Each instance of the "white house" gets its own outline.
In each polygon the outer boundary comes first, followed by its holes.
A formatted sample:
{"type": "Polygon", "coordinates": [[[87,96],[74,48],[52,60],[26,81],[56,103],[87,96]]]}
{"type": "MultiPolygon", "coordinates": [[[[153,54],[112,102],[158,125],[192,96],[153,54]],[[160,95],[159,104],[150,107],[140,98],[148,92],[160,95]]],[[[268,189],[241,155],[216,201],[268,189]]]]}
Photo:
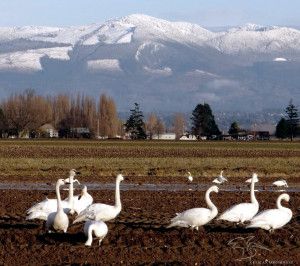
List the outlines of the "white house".
{"type": "Polygon", "coordinates": [[[158,134],[160,135],[154,134],[152,137],[153,140],[175,140],[176,138],[176,134],[174,133],[164,133],[162,134],[158,134]]]}
{"type": "Polygon", "coordinates": [[[54,125],[49,124],[45,124],[43,125],[38,129],[42,132],[45,133],[47,137],[54,138],[58,138],[59,136],[58,131],[52,126],[54,125]]]}
{"type": "Polygon", "coordinates": [[[189,141],[193,141],[197,140],[196,136],[195,135],[187,134],[185,135],[184,135],[178,140],[189,141]]]}

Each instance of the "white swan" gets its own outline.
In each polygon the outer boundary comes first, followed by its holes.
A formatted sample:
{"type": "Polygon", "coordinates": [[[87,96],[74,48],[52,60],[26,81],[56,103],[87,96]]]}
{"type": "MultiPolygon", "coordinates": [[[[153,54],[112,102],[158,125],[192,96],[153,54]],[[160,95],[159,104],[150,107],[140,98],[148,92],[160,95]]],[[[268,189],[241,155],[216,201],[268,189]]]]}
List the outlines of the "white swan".
{"type": "Polygon", "coordinates": [[[218,211],[216,207],[212,202],[210,199],[210,194],[213,190],[213,192],[217,192],[219,191],[218,187],[214,185],[214,186],[210,187],[206,192],[205,197],[206,202],[209,208],[193,208],[177,214],[172,220],[171,218],[171,224],[166,228],[175,227],[173,226],[186,227],[191,227],[193,230],[194,228],[198,231],[198,227],[206,224],[214,218],[218,213],[218,211]]]}
{"type": "Polygon", "coordinates": [[[86,246],[90,246],[92,245],[93,237],[93,233],[99,240],[99,247],[101,243],[103,239],[104,239],[108,232],[108,228],[106,224],[102,221],[86,221],[85,225],[84,226],[84,232],[85,234],[88,238],[85,244],[86,246]]]}
{"type": "Polygon", "coordinates": [[[192,182],[193,181],[193,177],[190,172],[186,172],[188,173],[188,177],[187,178],[189,182],[192,182]]]}
{"type": "MultiPolygon", "coordinates": [[[[48,215],[53,212],[57,211],[57,200],[55,199],[50,199],[46,198],[45,200],[36,204],[29,209],[27,211],[28,216],[26,218],[27,220],[38,219],[43,220],[47,220],[48,215]]],[[[69,178],[65,179],[65,183],[69,183],[69,197],[64,200],[61,203],[65,212],[73,214],[74,212],[74,189],[73,184],[75,180],[79,182],[76,178],[74,181],[74,179],[75,175],[79,173],[75,169],[71,169],[69,173],[69,178]]]]}
{"type": "Polygon", "coordinates": [[[278,187],[288,187],[287,181],[282,179],[283,180],[278,180],[272,183],[274,185],[278,187]]]}
{"type": "Polygon", "coordinates": [[[84,186],[80,195],[74,196],[74,211],[78,214],[89,206],[93,203],[93,197],[87,192],[87,188],[88,187],[84,186]]]}
{"type": "Polygon", "coordinates": [[[64,212],[61,200],[60,191],[60,186],[65,184],[65,182],[63,179],[59,179],[56,184],[57,207],[57,208],[56,212],[53,212],[48,215],[46,223],[46,229],[48,232],[50,228],[52,228],[57,231],[61,230],[61,232],[62,230],[65,234],[67,230],[69,225],[69,220],[67,214],[64,212]]]}
{"type": "Polygon", "coordinates": [[[225,183],[223,182],[228,181],[226,177],[223,176],[223,169],[220,173],[220,175],[212,181],[213,183],[220,184],[225,183]]]}
{"type": "Polygon", "coordinates": [[[122,208],[120,197],[120,192],[119,185],[120,187],[120,182],[124,180],[124,177],[120,174],[119,174],[116,179],[115,201],[115,205],[114,206],[100,203],[96,203],[91,205],[82,211],[76,218],[73,223],[76,223],[89,220],[93,220],[100,221],[98,220],[107,221],[114,219],[120,212],[122,208]]]}
{"type": "Polygon", "coordinates": [[[290,221],[292,217],[292,211],[288,208],[284,207],[281,205],[281,201],[284,200],[288,202],[290,198],[288,194],[285,193],[280,195],[277,199],[276,206],[277,204],[277,209],[271,209],[263,211],[258,214],[250,221],[250,225],[249,225],[245,228],[261,228],[267,230],[274,231],[272,230],[280,228],[282,227],[290,221]]]}
{"type": "MultiPolygon", "coordinates": [[[[251,183],[252,182],[252,178],[250,178],[245,181],[247,183],[251,183]]],[[[257,174],[254,181],[256,183],[257,182],[258,182],[257,174]]]]}
{"type": "Polygon", "coordinates": [[[251,193],[251,203],[243,203],[235,205],[230,208],[223,213],[218,219],[219,220],[225,220],[231,222],[235,222],[239,223],[239,222],[243,223],[246,221],[251,220],[258,211],[259,207],[259,204],[255,197],[254,189],[255,183],[256,182],[258,181],[257,174],[254,173],[252,177],[251,184],[250,195],[251,193]]]}

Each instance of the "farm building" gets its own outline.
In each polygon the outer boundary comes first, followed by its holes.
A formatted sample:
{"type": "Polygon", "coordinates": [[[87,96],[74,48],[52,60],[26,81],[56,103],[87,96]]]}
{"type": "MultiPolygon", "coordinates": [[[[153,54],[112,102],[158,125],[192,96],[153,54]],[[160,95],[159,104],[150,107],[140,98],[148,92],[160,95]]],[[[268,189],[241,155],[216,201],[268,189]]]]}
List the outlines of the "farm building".
{"type": "Polygon", "coordinates": [[[54,138],[58,138],[59,137],[58,132],[54,127],[52,124],[46,124],[42,125],[39,129],[40,135],[42,137],[54,138]]]}
{"type": "Polygon", "coordinates": [[[175,140],[176,136],[175,133],[165,133],[161,134],[158,134],[160,135],[154,134],[152,138],[154,140],[175,140]]]}

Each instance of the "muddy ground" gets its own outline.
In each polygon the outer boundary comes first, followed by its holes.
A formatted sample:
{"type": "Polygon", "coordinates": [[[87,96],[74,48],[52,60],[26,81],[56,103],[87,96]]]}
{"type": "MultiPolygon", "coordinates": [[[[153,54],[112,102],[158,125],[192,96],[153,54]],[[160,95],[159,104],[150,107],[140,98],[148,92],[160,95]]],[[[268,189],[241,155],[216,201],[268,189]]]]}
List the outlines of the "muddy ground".
{"type": "MultiPolygon", "coordinates": [[[[183,228],[166,228],[171,218],[178,212],[195,207],[205,207],[204,191],[188,191],[188,185],[186,190],[178,192],[164,191],[123,191],[121,183],[121,196],[123,207],[121,214],[113,221],[108,223],[109,231],[101,246],[94,240],[92,247],[84,247],[85,237],[82,231],[84,224],[72,225],[66,234],[60,233],[46,234],[42,222],[38,221],[25,221],[25,211],[36,202],[43,200],[46,196],[50,198],[55,198],[54,191],[36,191],[0,190],[0,265],[34,265],[49,264],[56,265],[67,264],[138,265],[148,265],[154,263],[160,265],[229,265],[250,263],[259,264],[281,263],[290,264],[297,264],[300,260],[300,193],[290,193],[291,201],[287,205],[293,210],[293,220],[283,228],[270,233],[260,229],[246,229],[241,226],[215,220],[197,231],[183,228]]],[[[217,206],[220,212],[237,202],[249,201],[250,192],[227,192],[221,191],[217,194],[212,192],[212,200],[217,206]]],[[[257,197],[260,204],[260,209],[274,208],[276,199],[279,194],[274,192],[258,192],[257,197]]],[[[93,196],[95,202],[114,204],[114,190],[104,191],[89,191],[93,196]]],[[[63,191],[64,198],[67,192],[63,191]]]]}

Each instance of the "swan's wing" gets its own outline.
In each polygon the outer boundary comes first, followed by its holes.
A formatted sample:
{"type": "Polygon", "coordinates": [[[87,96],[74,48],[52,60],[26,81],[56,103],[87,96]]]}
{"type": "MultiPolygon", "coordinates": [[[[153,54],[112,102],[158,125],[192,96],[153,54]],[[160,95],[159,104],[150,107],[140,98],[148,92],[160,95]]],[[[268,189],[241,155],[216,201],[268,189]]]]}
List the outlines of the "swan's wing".
{"type": "Polygon", "coordinates": [[[195,224],[199,225],[207,223],[210,219],[211,212],[209,209],[205,208],[192,208],[194,209],[190,209],[178,214],[178,215],[171,220],[171,224],[177,224],[172,226],[180,226],[182,225],[177,225],[183,223],[181,224],[195,225],[195,224]]]}
{"type": "Polygon", "coordinates": [[[245,221],[250,219],[257,213],[258,209],[254,204],[250,203],[243,203],[232,206],[228,209],[222,214],[219,216],[218,220],[226,220],[232,222],[238,222],[242,220],[242,219],[245,221]]]}
{"type": "Polygon", "coordinates": [[[250,225],[247,227],[260,227],[265,229],[268,230],[269,228],[266,229],[265,227],[268,226],[271,228],[278,228],[283,226],[290,221],[292,216],[289,212],[278,209],[270,209],[262,212],[257,215],[250,221],[250,225]]]}
{"type": "Polygon", "coordinates": [[[78,196],[77,195],[75,200],[74,198],[74,208],[75,212],[79,214],[81,212],[93,203],[93,198],[89,195],[85,195],[81,197],[80,196],[80,200],[78,196]]]}
{"type": "MultiPolygon", "coordinates": [[[[38,219],[42,220],[46,220],[50,213],[53,213],[57,211],[57,201],[56,199],[52,199],[50,200],[44,201],[40,203],[36,204],[37,205],[35,209],[31,210],[28,214],[26,218],[28,220],[38,219]]],[[[70,212],[70,207],[68,202],[65,201],[61,201],[63,209],[66,214],[70,212]]]]}
{"type": "Polygon", "coordinates": [[[173,221],[175,222],[171,222],[171,224],[167,226],[167,228],[176,227],[174,226],[184,227],[188,227],[190,226],[187,222],[183,221],[173,221]]]}
{"type": "Polygon", "coordinates": [[[76,218],[73,223],[75,223],[89,220],[93,220],[96,218],[96,214],[98,213],[105,212],[107,206],[114,207],[109,205],[98,203],[97,203],[89,206],[85,209],[79,213],[79,214],[76,218]]]}
{"type": "Polygon", "coordinates": [[[48,213],[53,212],[57,210],[57,199],[50,199],[46,198],[45,200],[36,204],[29,209],[27,210],[27,214],[38,211],[43,211],[48,213]]]}
{"type": "Polygon", "coordinates": [[[222,181],[224,182],[227,181],[228,183],[228,179],[226,177],[222,177],[222,181]]]}
{"type": "Polygon", "coordinates": [[[47,213],[42,211],[35,211],[30,213],[28,214],[30,215],[26,216],[26,220],[31,220],[35,219],[44,220],[46,221],[48,217],[48,215],[51,213],[47,213]]]}

